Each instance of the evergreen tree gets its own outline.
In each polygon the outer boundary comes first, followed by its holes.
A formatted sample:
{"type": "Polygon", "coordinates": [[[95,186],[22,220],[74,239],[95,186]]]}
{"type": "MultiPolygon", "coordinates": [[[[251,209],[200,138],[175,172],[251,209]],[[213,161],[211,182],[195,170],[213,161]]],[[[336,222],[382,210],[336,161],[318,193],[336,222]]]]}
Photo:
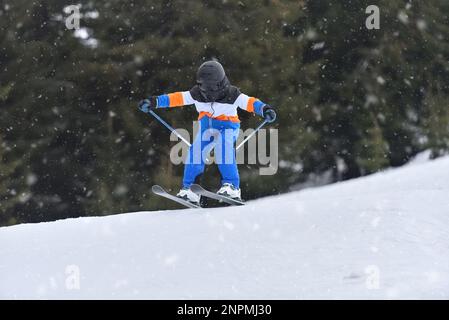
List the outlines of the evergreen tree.
{"type": "Polygon", "coordinates": [[[17,169],[20,164],[20,159],[11,159],[8,154],[9,147],[3,140],[0,134],[0,225],[5,225],[14,224],[20,222],[19,218],[13,215],[9,210],[14,207],[17,203],[20,203],[20,197],[25,195],[22,182],[23,180],[18,175],[17,169]]]}
{"type": "MultiPolygon", "coordinates": [[[[279,129],[279,170],[274,176],[259,176],[258,165],[240,165],[243,196],[248,199],[301,187],[314,179],[330,177],[329,182],[356,177],[392,166],[402,165],[417,153],[430,148],[435,156],[448,153],[449,47],[449,4],[446,0],[415,1],[397,0],[368,2],[362,0],[258,1],[190,1],[186,0],[78,1],[81,12],[81,30],[68,30],[65,24],[67,3],[56,0],[16,0],[3,2],[0,11],[0,99],[1,157],[0,166],[1,224],[49,220],[86,215],[95,215],[160,208],[164,200],[150,196],[150,185],[159,183],[175,190],[180,186],[184,168],[172,164],[169,159],[171,145],[168,131],[151,117],[137,110],[136,104],[143,97],[192,88],[197,67],[206,59],[217,59],[223,63],[231,81],[244,92],[272,105],[278,110],[278,121],[270,127],[279,129]],[[368,30],[365,25],[367,6],[372,4],[380,7],[380,30],[368,30]]],[[[174,110],[158,110],[174,127],[190,129],[197,115],[193,106],[174,110]]],[[[204,183],[211,188],[219,186],[218,170],[214,167],[207,167],[204,183]]],[[[255,127],[262,119],[241,111],[242,129],[255,127]]]]}

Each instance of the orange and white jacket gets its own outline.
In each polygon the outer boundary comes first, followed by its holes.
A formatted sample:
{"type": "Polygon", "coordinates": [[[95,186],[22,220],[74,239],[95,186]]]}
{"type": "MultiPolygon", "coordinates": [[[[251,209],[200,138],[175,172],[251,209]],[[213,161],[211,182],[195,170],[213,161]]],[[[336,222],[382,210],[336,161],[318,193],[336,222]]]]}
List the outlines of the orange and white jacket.
{"type": "Polygon", "coordinates": [[[240,122],[237,112],[237,108],[263,116],[263,106],[266,104],[256,98],[251,97],[243,93],[236,87],[231,85],[225,97],[215,102],[206,102],[200,92],[198,86],[194,86],[190,91],[183,91],[157,96],[157,108],[168,108],[194,104],[199,114],[198,120],[206,116],[214,119],[235,122],[240,122]]]}

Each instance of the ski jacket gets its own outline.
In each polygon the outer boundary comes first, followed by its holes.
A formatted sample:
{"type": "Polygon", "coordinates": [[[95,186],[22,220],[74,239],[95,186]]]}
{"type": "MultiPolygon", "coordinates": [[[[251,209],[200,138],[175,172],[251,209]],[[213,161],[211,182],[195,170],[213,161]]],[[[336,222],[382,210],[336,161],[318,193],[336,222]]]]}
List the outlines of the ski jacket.
{"type": "Polygon", "coordinates": [[[198,120],[206,116],[218,120],[236,122],[240,122],[237,112],[237,108],[263,116],[263,106],[266,104],[256,98],[251,97],[243,93],[236,87],[231,85],[224,97],[214,102],[206,101],[200,91],[198,84],[189,91],[183,91],[157,96],[157,108],[168,108],[194,104],[199,114],[198,120]]]}

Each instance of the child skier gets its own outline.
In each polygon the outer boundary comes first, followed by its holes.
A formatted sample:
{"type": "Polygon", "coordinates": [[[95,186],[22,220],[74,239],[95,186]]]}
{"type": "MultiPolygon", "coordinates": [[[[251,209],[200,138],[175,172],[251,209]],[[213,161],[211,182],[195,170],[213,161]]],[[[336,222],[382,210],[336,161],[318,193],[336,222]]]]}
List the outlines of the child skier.
{"type": "Polygon", "coordinates": [[[195,153],[202,152],[213,141],[203,138],[206,130],[213,129],[220,133],[220,144],[222,161],[217,162],[223,184],[217,193],[222,195],[241,200],[240,184],[234,146],[239,132],[240,122],[237,113],[237,106],[246,111],[255,113],[263,117],[270,123],[276,119],[276,114],[273,108],[257,99],[241,93],[237,87],[231,85],[221,64],[216,61],[207,61],[200,66],[197,72],[197,84],[189,91],[178,92],[156,96],[151,96],[139,103],[139,109],[146,113],[151,109],[176,107],[194,104],[199,114],[199,130],[190,149],[184,170],[183,186],[177,196],[195,204],[199,204],[200,196],[194,193],[190,188],[198,176],[203,173],[205,165],[203,156],[196,157],[195,153]],[[193,162],[193,158],[200,159],[193,162]]]}

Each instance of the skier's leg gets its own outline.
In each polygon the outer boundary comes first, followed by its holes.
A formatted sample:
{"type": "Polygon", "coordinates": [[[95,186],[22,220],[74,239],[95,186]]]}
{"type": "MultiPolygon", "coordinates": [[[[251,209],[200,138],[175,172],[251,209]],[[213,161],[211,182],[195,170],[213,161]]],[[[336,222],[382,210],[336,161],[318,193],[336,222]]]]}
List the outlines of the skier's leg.
{"type": "Polygon", "coordinates": [[[206,141],[202,139],[204,131],[207,130],[207,126],[200,122],[200,126],[197,134],[190,148],[187,156],[185,165],[184,169],[183,186],[185,188],[189,188],[191,184],[195,183],[197,177],[204,172],[205,164],[203,153],[203,150],[209,145],[210,141],[206,141]]]}
{"type": "Polygon", "coordinates": [[[221,130],[221,139],[220,144],[221,148],[220,152],[217,152],[219,157],[218,162],[218,167],[222,177],[222,185],[226,183],[232,184],[236,189],[239,189],[240,180],[236,160],[236,154],[234,146],[238,136],[239,131],[237,126],[237,128],[228,128],[224,130],[221,130]]]}

